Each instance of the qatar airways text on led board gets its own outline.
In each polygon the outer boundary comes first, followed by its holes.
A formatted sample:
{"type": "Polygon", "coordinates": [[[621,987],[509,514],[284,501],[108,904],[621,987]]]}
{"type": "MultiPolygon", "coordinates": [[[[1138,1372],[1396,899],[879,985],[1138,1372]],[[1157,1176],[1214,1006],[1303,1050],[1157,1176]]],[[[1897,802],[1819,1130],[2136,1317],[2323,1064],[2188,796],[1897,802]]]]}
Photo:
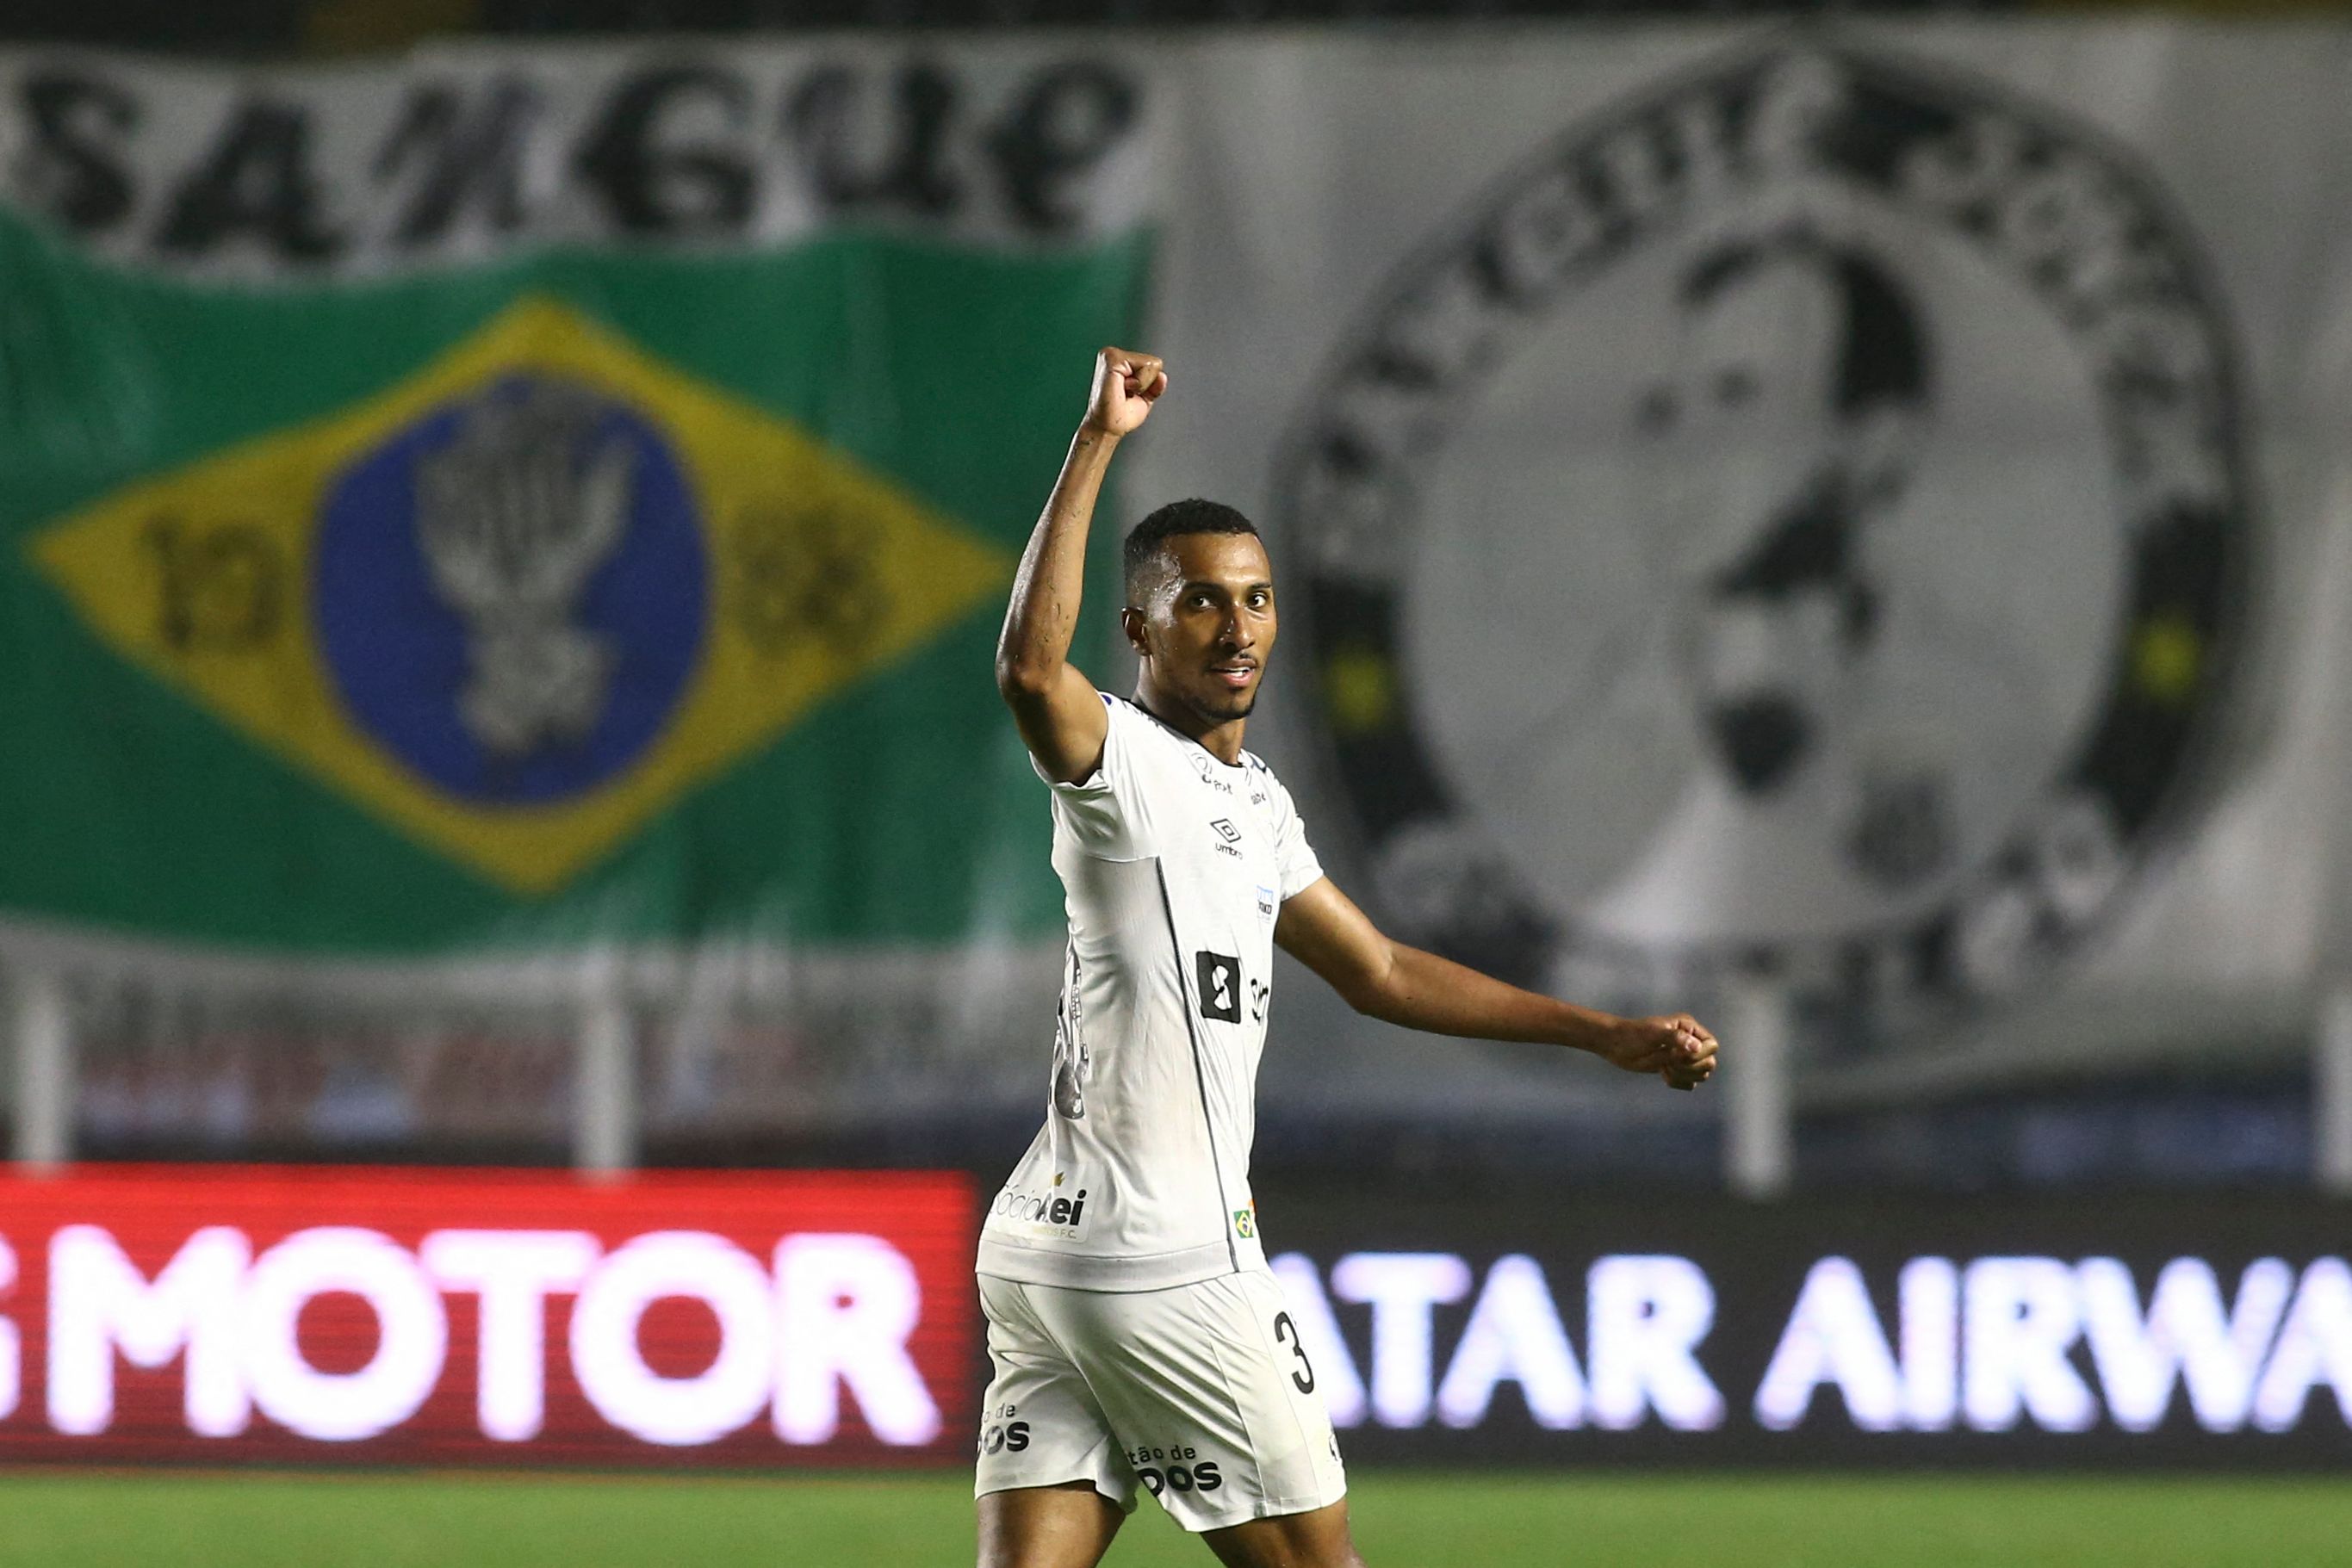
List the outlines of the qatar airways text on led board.
{"type": "Polygon", "coordinates": [[[1674,1216],[1490,1204],[1453,1216],[1432,1204],[1402,1218],[1352,1204],[1307,1205],[1273,1216],[1274,1264],[1321,1395],[1353,1456],[1415,1461],[1473,1457],[1633,1463],[1651,1459],[1965,1461],[2339,1463],[2352,1457],[2352,1277],[2336,1210],[2320,1203],[2205,1206],[2151,1199],[2070,1209],[2049,1204],[1695,1205],[1674,1216]]]}
{"type": "Polygon", "coordinates": [[[1772,1432],[1843,1423],[1859,1430],[2085,1431],[2105,1422],[2129,1433],[2157,1428],[2177,1400],[2206,1432],[2289,1431],[2304,1423],[2315,1395],[2352,1422],[2352,1270],[2340,1257],[2317,1259],[2300,1270],[2274,1257],[2247,1264],[2232,1295],[2205,1260],[2184,1255],[2160,1266],[2146,1291],[2121,1259],[1911,1258],[1895,1270],[1898,1308],[1892,1326],[1879,1312],[1862,1269],[1844,1256],[1813,1260],[1754,1389],[1727,1388],[1703,1352],[1718,1308],[1713,1282],[1698,1260],[1678,1256],[1611,1256],[1593,1260],[1580,1281],[1588,1320],[1580,1358],[1544,1268],[1525,1253],[1501,1256],[1483,1273],[1454,1254],[1355,1252],[1332,1267],[1329,1291],[1370,1307],[1369,1374],[1357,1366],[1313,1260],[1294,1252],[1276,1260],[1311,1357],[1320,1364],[1335,1426],[1474,1427],[1485,1420],[1504,1384],[1513,1385],[1537,1427],[1712,1430],[1743,1416],[1772,1432]],[[1475,1301],[1440,1364],[1430,1308],[1472,1295],[1475,1301]]]}
{"type": "Polygon", "coordinates": [[[42,1181],[0,1180],[0,1458],[540,1462],[772,1464],[939,1461],[961,1456],[973,1352],[971,1193],[961,1176],[896,1174],[660,1175],[605,1186],[535,1174],[138,1167],[42,1181]]]}

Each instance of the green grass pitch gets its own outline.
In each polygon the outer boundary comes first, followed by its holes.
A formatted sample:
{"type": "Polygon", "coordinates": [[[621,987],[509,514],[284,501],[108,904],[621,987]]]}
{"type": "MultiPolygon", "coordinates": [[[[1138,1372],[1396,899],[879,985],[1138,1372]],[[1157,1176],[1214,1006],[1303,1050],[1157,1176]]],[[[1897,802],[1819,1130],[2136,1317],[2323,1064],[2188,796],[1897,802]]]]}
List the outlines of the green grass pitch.
{"type": "MultiPolygon", "coordinates": [[[[1691,1477],[1369,1471],[1356,1477],[1352,1504],[1360,1543],[1371,1568],[1643,1568],[1980,1564],[2003,1568],[2233,1568],[2239,1564],[2352,1564],[2352,1480],[1803,1476],[1691,1477]]],[[[87,1568],[168,1563],[173,1568],[868,1568],[970,1564],[972,1555],[968,1481],[958,1476],[713,1479],[17,1471],[0,1475],[0,1568],[87,1568]]],[[[1149,1501],[1128,1524],[1106,1562],[1113,1568],[1214,1562],[1149,1501]]]]}

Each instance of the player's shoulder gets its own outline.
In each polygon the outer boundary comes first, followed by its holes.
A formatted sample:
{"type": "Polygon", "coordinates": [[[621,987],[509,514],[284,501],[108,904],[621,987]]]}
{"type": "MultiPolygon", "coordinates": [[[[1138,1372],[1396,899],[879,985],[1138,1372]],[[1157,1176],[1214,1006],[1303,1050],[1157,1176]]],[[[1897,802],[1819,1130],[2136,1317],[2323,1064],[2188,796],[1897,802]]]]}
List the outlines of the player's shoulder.
{"type": "Polygon", "coordinates": [[[1268,763],[1255,753],[1244,750],[1241,754],[1241,763],[1246,771],[1254,791],[1265,791],[1286,805],[1290,803],[1289,792],[1268,763]]]}
{"type": "Polygon", "coordinates": [[[1112,730],[1116,733],[1121,752],[1138,766],[1153,772],[1182,769],[1184,749],[1191,744],[1140,705],[1129,698],[1102,692],[1112,730]]]}
{"type": "Polygon", "coordinates": [[[1111,723],[1138,737],[1146,737],[1157,738],[1160,727],[1152,716],[1131,699],[1098,690],[1097,695],[1102,698],[1111,723]]]}

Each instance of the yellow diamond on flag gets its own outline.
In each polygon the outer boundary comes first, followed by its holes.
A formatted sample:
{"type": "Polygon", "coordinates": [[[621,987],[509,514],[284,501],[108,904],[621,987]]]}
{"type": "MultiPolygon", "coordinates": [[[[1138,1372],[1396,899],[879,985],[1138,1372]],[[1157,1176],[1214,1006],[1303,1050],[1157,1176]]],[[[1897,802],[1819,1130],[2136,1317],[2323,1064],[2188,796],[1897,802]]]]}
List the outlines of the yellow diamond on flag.
{"type": "Polygon", "coordinates": [[[1001,588],[1012,559],[894,484],[777,417],[687,376],[561,304],[526,299],[412,377],[364,402],[120,491],[41,531],[29,549],[100,638],[126,657],[410,836],[520,894],[550,892],[610,852],[652,814],[783,730],[817,704],[942,632],[1001,588]]]}

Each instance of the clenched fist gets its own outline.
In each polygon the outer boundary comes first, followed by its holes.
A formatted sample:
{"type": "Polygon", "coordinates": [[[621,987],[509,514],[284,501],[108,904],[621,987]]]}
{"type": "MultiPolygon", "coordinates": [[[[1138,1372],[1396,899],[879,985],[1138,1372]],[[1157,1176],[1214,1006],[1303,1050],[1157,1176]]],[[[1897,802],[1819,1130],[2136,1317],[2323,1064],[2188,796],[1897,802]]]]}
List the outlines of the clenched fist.
{"type": "Polygon", "coordinates": [[[1713,1035],[1687,1013],[1619,1020],[1603,1055],[1615,1065],[1630,1071],[1658,1074],[1670,1087],[1688,1091],[1710,1078],[1716,1069],[1718,1043],[1713,1035]]]}
{"type": "Polygon", "coordinates": [[[1100,351],[1096,361],[1089,407],[1084,423],[1090,429],[1117,437],[1139,428],[1169,383],[1162,361],[1158,357],[1108,346],[1100,351]]]}

